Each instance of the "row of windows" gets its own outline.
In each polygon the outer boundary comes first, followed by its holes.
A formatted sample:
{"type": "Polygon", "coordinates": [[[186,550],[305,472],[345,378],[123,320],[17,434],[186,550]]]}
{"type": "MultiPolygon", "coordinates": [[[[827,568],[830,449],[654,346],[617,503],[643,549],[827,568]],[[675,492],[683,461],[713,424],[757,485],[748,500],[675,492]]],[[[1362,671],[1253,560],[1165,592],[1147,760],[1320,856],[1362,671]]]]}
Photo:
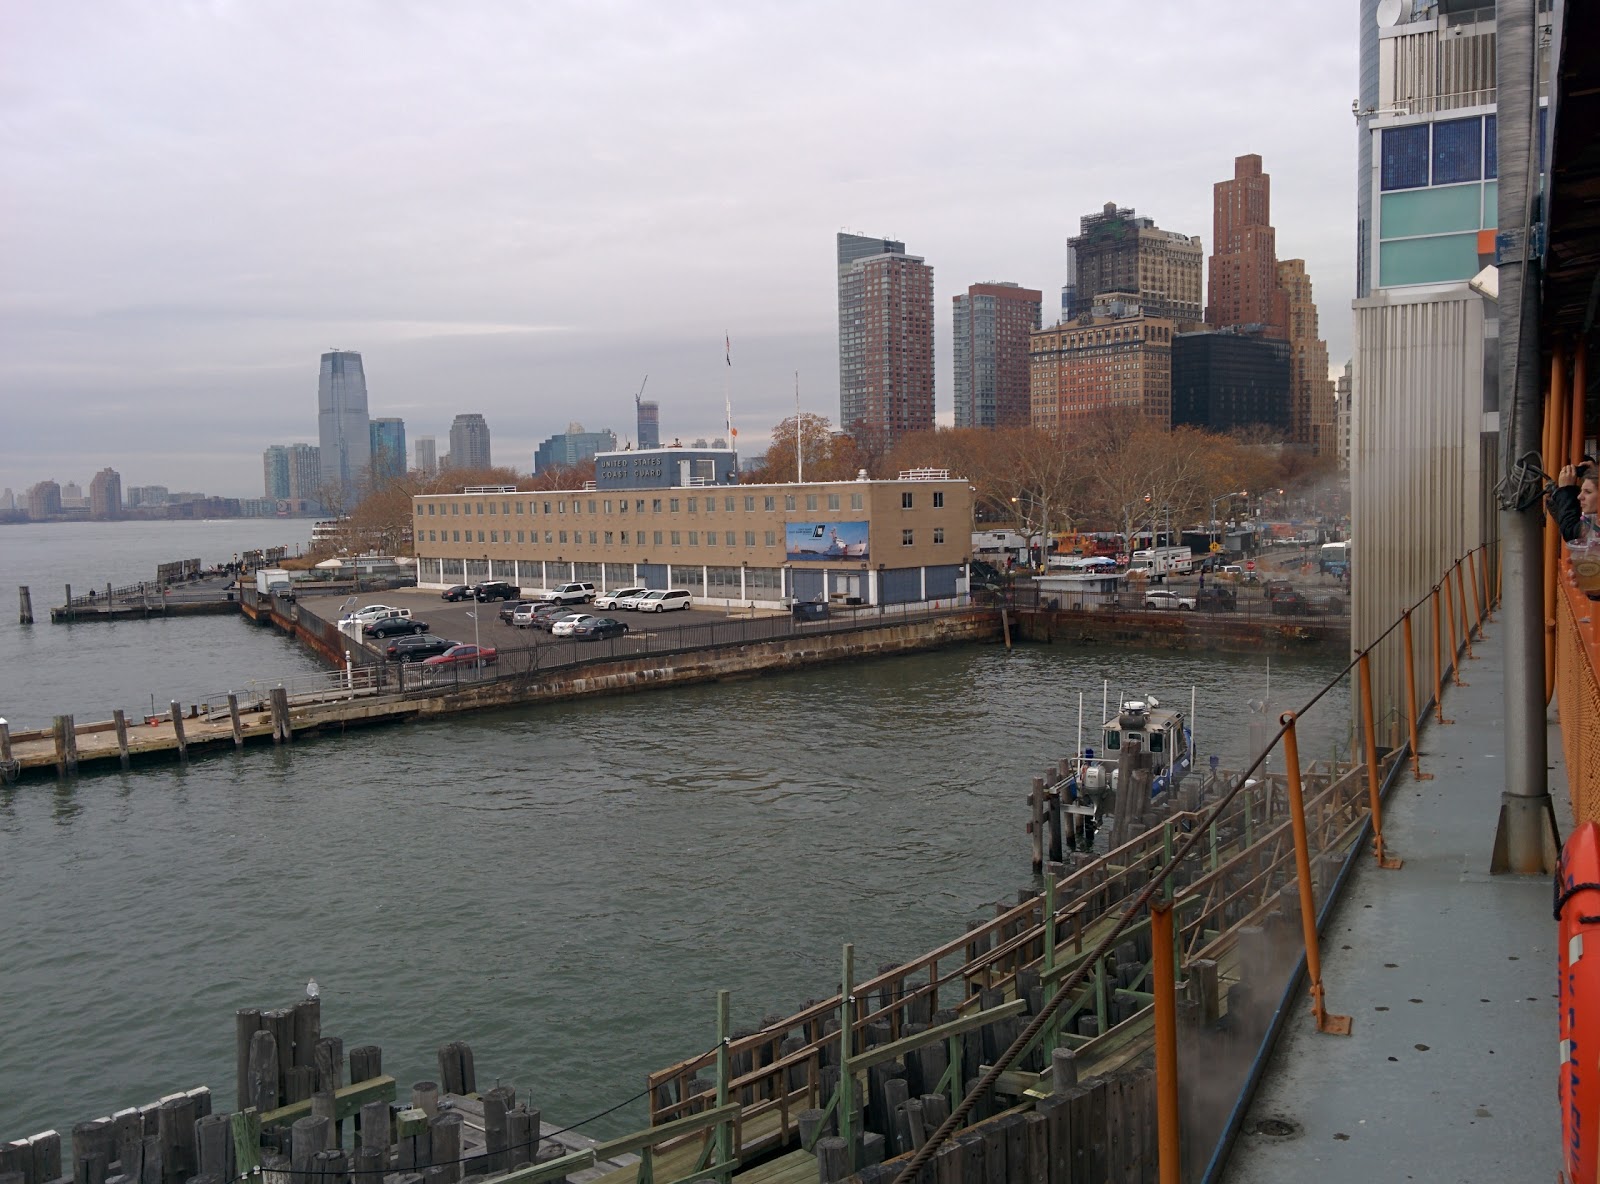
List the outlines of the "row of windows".
{"type": "MultiPolygon", "coordinates": [[[[629,499],[575,499],[526,503],[526,513],[537,514],[541,505],[543,514],[566,515],[570,504],[572,515],[581,515],[586,504],[588,514],[595,515],[603,505],[604,514],[629,513],[629,499]]],[[[450,515],[502,515],[523,514],[525,502],[448,503],[450,515]]],[[[702,500],[705,513],[717,513],[717,496],[649,499],[649,513],[662,513],[665,501],[666,512],[679,513],[681,502],[686,501],[688,514],[700,513],[702,500]]],[[[809,494],[804,496],[805,510],[818,511],[825,496],[826,510],[835,511],[842,509],[842,494],[830,493],[825,495],[809,494]]],[[[430,503],[416,505],[417,516],[444,516],[445,504],[430,503]]],[[[850,510],[863,510],[864,494],[851,492],[848,496],[850,510]]],[[[762,512],[776,512],[778,497],[762,496],[762,512]]],[[[783,495],[784,511],[798,510],[799,495],[783,495]]],[[[902,492],[902,509],[914,509],[915,492],[902,492]]],[[[932,491],[932,506],[937,509],[944,506],[944,490],[932,491]]],[[[757,497],[744,496],[743,510],[755,513],[757,497]]],[[[735,512],[736,497],[727,495],[722,501],[725,512],[735,512]]],[[[646,499],[635,499],[632,503],[635,513],[646,513],[646,499]]]]}
{"type": "MultiPolygon", "coordinates": [[[[669,536],[671,546],[683,546],[683,535],[687,534],[687,547],[701,546],[701,531],[653,531],[651,543],[647,543],[645,531],[628,531],[589,531],[545,530],[542,537],[545,544],[566,544],[570,542],[582,546],[586,532],[588,545],[663,546],[665,536],[669,536]]],[[[428,542],[473,543],[474,532],[478,543],[513,543],[512,530],[473,531],[428,529],[425,533],[428,542]]],[[[540,532],[519,530],[515,532],[515,543],[540,543],[540,532]]],[[[722,534],[722,545],[730,548],[738,545],[738,532],[727,531],[722,534]]],[[[768,530],[764,532],[763,546],[777,546],[777,531],[768,530]]],[[[704,542],[707,547],[718,546],[718,534],[714,531],[705,531],[704,542]]],[[[756,547],[756,531],[744,531],[744,547],[756,547]]],[[[910,529],[903,529],[902,546],[914,546],[914,532],[910,529]]],[[[944,527],[932,528],[934,544],[943,544],[945,540],[944,527]]]]}
{"type": "MultiPolygon", "coordinates": [[[[568,514],[582,515],[586,508],[589,515],[620,513],[636,512],[646,513],[647,499],[590,499],[502,502],[448,503],[450,515],[539,514],[568,514]]],[[[678,513],[686,500],[688,513],[704,513],[715,513],[718,509],[718,497],[708,495],[703,497],[649,499],[648,512],[661,514],[665,502],[666,512],[678,513]]],[[[418,516],[446,516],[446,503],[418,503],[416,511],[418,516]]],[[[864,494],[852,492],[849,496],[849,509],[856,510],[864,509],[864,494]]],[[[776,512],[778,500],[774,495],[761,498],[763,512],[776,512]]],[[[828,510],[841,510],[841,494],[827,494],[826,498],[828,510]]],[[[738,500],[733,495],[722,498],[723,511],[733,513],[738,500]]],[[[807,511],[819,510],[819,495],[811,494],[805,497],[807,511]]],[[[755,512],[757,497],[746,496],[742,499],[744,512],[755,512]]],[[[797,494],[784,496],[784,510],[797,509],[797,494]]],[[[935,505],[942,505],[942,492],[935,494],[935,505]]]]}

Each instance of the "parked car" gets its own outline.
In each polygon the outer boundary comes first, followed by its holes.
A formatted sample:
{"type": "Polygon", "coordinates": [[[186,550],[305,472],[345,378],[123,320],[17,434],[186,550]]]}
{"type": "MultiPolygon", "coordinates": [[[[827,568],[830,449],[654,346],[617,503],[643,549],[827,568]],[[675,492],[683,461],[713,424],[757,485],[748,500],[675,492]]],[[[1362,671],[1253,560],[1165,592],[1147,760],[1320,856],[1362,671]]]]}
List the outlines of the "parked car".
{"type": "Polygon", "coordinates": [[[610,617],[593,617],[574,625],[573,635],[588,640],[596,640],[623,636],[629,632],[629,625],[610,617]]]}
{"type": "Polygon", "coordinates": [[[634,598],[649,590],[644,587],[629,587],[609,591],[594,598],[593,604],[596,609],[616,610],[621,607],[620,600],[634,598]]]}
{"type": "MultiPolygon", "coordinates": [[[[526,628],[532,623],[534,615],[541,606],[533,602],[521,601],[515,605],[509,623],[518,628],[526,628]]],[[[505,608],[500,611],[504,614],[505,608]]]]}
{"type": "Polygon", "coordinates": [[[506,624],[514,624],[514,617],[519,610],[532,608],[534,604],[531,600],[518,600],[504,602],[498,611],[499,620],[506,624]]]}
{"type": "Polygon", "coordinates": [[[460,643],[428,634],[417,636],[407,636],[399,637],[389,642],[384,651],[386,657],[390,660],[400,662],[420,662],[427,658],[444,653],[460,643]]]}
{"type": "Polygon", "coordinates": [[[552,623],[550,631],[553,636],[572,636],[578,624],[590,622],[599,619],[591,614],[583,613],[571,613],[557,618],[552,623]]]}
{"type": "Polygon", "coordinates": [[[521,594],[520,588],[512,584],[500,581],[488,581],[473,585],[473,598],[479,602],[486,602],[494,600],[514,600],[520,598],[521,594]]]}
{"type": "Polygon", "coordinates": [[[661,612],[679,609],[687,611],[692,607],[692,599],[688,590],[675,589],[671,590],[653,590],[640,597],[637,606],[639,612],[661,612]]]}
{"type": "Polygon", "coordinates": [[[392,616],[410,617],[411,610],[388,605],[377,604],[360,607],[340,618],[339,624],[358,623],[364,625],[376,620],[392,616]]]}
{"type": "Polygon", "coordinates": [[[528,623],[534,627],[550,632],[552,624],[563,617],[571,614],[573,610],[569,606],[561,604],[541,604],[535,608],[528,623]]]}
{"type": "Polygon", "coordinates": [[[426,623],[410,617],[391,616],[368,622],[363,628],[364,635],[370,638],[381,638],[403,634],[419,635],[426,634],[430,629],[426,623]]]}
{"type": "Polygon", "coordinates": [[[1270,605],[1272,613],[1280,615],[1305,615],[1310,611],[1310,605],[1305,595],[1289,587],[1271,596],[1270,605]]]}
{"type": "Polygon", "coordinates": [[[1196,607],[1195,597],[1161,589],[1152,589],[1143,595],[1143,606],[1148,609],[1183,610],[1193,611],[1196,607]]]}
{"type": "Polygon", "coordinates": [[[649,593],[650,589],[638,589],[629,594],[620,592],[613,595],[612,610],[637,611],[640,601],[649,593]]]}
{"type": "Polygon", "coordinates": [[[457,644],[441,654],[426,658],[422,664],[427,667],[467,666],[480,667],[494,664],[497,660],[497,652],[494,647],[471,644],[457,644]]]}
{"type": "Polygon", "coordinates": [[[570,605],[587,603],[595,597],[596,591],[593,582],[569,582],[552,589],[543,590],[537,598],[549,603],[570,605]]]}
{"type": "Polygon", "coordinates": [[[1264,595],[1268,601],[1275,601],[1281,596],[1295,592],[1292,584],[1287,580],[1279,578],[1274,578],[1266,581],[1264,595]]]}
{"type": "Polygon", "coordinates": [[[454,585],[444,590],[441,594],[441,599],[451,603],[473,598],[473,587],[466,585],[454,585]]]}
{"type": "Polygon", "coordinates": [[[1197,608],[1204,611],[1235,611],[1237,607],[1237,595],[1233,588],[1228,586],[1199,588],[1195,598],[1197,608]]]}

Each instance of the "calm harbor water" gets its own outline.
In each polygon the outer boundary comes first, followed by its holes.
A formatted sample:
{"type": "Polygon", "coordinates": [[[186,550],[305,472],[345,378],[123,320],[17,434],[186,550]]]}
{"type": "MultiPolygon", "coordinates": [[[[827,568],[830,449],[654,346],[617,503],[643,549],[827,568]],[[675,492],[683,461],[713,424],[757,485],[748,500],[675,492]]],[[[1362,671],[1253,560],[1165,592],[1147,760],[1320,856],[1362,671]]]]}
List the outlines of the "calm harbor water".
{"type": "MultiPolygon", "coordinates": [[[[192,764],[0,789],[0,1139],[57,1127],[203,1082],[231,1105],[234,1008],[292,1003],[312,976],[324,991],[324,1032],[383,1047],[385,1068],[404,1083],[435,1076],[434,1047],[455,1038],[474,1045],[480,1082],[512,1081],[554,1120],[573,1123],[638,1093],[646,1073],[713,1044],[716,989],[732,989],[736,1023],[792,1008],[835,987],[841,941],[857,943],[857,965],[869,969],[940,944],[1029,880],[1025,790],[1032,772],[1073,747],[1081,690],[1091,730],[1099,719],[1102,681],[1183,701],[1197,687],[1199,750],[1235,764],[1245,751],[1245,701],[1267,691],[1263,661],[1061,647],[975,647],[667,692],[506,711],[197,760],[192,764]]],[[[155,667],[182,674],[206,636],[221,618],[118,626],[155,667]]],[[[93,704],[105,679],[88,661],[54,683],[50,703],[6,650],[2,701],[37,696],[47,717],[65,696],[93,704]]],[[[1272,668],[1273,703],[1297,707],[1340,666],[1321,660],[1272,668]]],[[[1313,722],[1305,747],[1320,755],[1344,734],[1343,692],[1313,722]]],[[[237,660],[261,663],[274,638],[242,624],[237,660]]],[[[583,1129],[603,1136],[642,1124],[638,1102],[583,1129]]],[[[74,652],[103,633],[46,624],[74,652]]],[[[8,551],[0,553],[0,578],[18,580],[8,551]]]]}

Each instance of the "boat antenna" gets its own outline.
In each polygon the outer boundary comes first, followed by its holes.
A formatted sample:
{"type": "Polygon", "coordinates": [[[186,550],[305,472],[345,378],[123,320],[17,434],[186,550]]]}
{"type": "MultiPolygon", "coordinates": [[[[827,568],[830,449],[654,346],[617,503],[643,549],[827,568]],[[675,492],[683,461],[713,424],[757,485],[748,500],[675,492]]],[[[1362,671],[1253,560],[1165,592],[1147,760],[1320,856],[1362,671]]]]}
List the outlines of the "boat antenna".
{"type": "Polygon", "coordinates": [[[1082,742],[1083,728],[1084,692],[1080,689],[1076,748],[1074,754],[1076,765],[1082,762],[1084,747],[1082,742]]]}

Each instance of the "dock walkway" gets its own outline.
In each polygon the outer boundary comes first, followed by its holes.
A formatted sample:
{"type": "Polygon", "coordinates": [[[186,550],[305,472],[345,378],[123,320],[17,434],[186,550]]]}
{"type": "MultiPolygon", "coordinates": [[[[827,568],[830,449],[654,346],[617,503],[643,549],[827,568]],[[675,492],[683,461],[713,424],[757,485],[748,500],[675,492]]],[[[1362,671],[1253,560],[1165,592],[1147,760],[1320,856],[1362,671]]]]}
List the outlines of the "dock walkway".
{"type": "MultiPolygon", "coordinates": [[[[1384,871],[1363,860],[1325,931],[1322,968],[1329,1009],[1354,1016],[1349,1039],[1318,1034],[1309,1023],[1290,1023],[1270,1061],[1222,1176],[1228,1184],[1261,1184],[1289,1180],[1554,1180],[1559,1165],[1560,1121],[1555,1088],[1557,933],[1549,878],[1488,875],[1504,777],[1503,645],[1493,624],[1462,670],[1469,682],[1448,688],[1444,703],[1456,726],[1430,725],[1423,739],[1423,768],[1436,774],[1432,782],[1403,781],[1384,812],[1389,851],[1405,861],[1400,871],[1384,871]]],[[[1570,820],[1561,745],[1552,725],[1549,749],[1557,818],[1570,820]]],[[[1303,989],[1292,1012],[1298,1019],[1310,1008],[1303,989]]]]}

